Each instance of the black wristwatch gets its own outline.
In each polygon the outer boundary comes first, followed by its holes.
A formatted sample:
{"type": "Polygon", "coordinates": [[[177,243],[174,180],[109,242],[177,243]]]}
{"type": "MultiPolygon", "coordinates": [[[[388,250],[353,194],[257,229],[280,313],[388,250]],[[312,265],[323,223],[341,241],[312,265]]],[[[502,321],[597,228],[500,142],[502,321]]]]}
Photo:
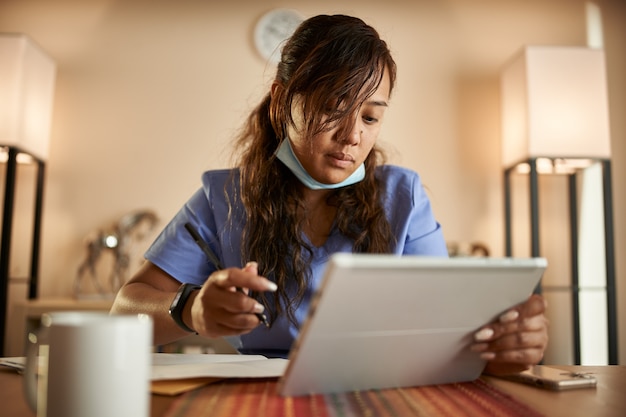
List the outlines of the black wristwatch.
{"type": "Polygon", "coordinates": [[[201,288],[202,287],[194,284],[185,283],[181,285],[176,294],[170,306],[169,313],[172,318],[177,325],[181,328],[188,332],[196,333],[196,331],[187,326],[184,322],[182,318],[183,310],[186,303],[189,297],[192,292],[201,288]]]}

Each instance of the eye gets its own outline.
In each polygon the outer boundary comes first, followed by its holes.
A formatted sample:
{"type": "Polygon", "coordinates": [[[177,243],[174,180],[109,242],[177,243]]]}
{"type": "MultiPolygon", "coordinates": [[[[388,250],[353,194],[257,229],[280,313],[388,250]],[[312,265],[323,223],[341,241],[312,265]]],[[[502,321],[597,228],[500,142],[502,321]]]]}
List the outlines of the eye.
{"type": "Polygon", "coordinates": [[[373,116],[365,115],[363,117],[364,122],[368,124],[374,124],[378,122],[379,120],[373,116]]]}

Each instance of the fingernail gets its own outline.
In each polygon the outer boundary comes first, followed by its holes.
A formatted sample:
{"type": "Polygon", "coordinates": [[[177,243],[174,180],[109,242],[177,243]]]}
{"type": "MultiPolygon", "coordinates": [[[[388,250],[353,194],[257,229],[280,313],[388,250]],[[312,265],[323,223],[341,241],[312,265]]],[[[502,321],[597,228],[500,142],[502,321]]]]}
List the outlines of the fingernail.
{"type": "Polygon", "coordinates": [[[519,317],[519,312],[516,310],[511,310],[499,316],[499,320],[502,324],[503,323],[511,322],[515,320],[519,317]]]}
{"type": "Polygon", "coordinates": [[[219,270],[213,274],[213,279],[220,282],[223,281],[227,280],[229,276],[229,272],[226,270],[219,270]]]}
{"type": "Polygon", "coordinates": [[[257,267],[258,269],[258,263],[254,261],[250,261],[246,263],[245,268],[250,268],[252,267],[256,269],[257,267]]]}
{"type": "Polygon", "coordinates": [[[265,308],[262,304],[258,303],[256,303],[253,309],[254,313],[263,313],[265,309],[265,308]]]}
{"type": "Polygon", "coordinates": [[[271,281],[267,281],[266,288],[267,291],[275,292],[276,291],[278,287],[277,286],[274,282],[271,281]]]}
{"type": "Polygon", "coordinates": [[[488,340],[494,335],[494,331],[490,328],[484,328],[474,334],[474,339],[477,341],[483,341],[488,340]]]}
{"type": "Polygon", "coordinates": [[[484,360],[490,360],[495,359],[495,353],[491,352],[485,352],[481,354],[480,353],[480,358],[484,360]]]}

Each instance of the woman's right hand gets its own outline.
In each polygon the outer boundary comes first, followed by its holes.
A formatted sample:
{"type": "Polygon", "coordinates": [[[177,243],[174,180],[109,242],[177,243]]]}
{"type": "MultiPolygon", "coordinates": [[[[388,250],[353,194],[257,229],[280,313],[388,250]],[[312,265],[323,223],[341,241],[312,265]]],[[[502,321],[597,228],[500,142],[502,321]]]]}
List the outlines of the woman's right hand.
{"type": "Polygon", "coordinates": [[[217,271],[211,274],[203,286],[196,294],[191,296],[188,302],[192,327],[199,335],[213,338],[248,333],[259,325],[260,321],[255,314],[264,312],[264,306],[245,294],[250,290],[258,292],[276,291],[276,284],[264,277],[258,275],[258,267],[256,262],[250,262],[243,268],[229,268],[217,271]],[[242,288],[245,293],[237,292],[237,287],[242,288]]]}

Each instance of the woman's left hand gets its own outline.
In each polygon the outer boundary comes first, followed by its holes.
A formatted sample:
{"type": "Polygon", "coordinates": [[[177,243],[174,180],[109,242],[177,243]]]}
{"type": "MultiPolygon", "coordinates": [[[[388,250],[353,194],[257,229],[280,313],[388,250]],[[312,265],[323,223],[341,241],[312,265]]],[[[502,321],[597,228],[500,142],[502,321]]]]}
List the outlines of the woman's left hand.
{"type": "Polygon", "coordinates": [[[524,302],[512,308],[501,315],[498,321],[486,325],[474,334],[474,342],[471,347],[472,351],[480,352],[482,358],[488,361],[484,372],[488,374],[499,375],[514,373],[526,370],[531,366],[539,363],[543,357],[548,341],[548,322],[544,315],[546,307],[545,299],[541,295],[534,294],[524,302]]]}

